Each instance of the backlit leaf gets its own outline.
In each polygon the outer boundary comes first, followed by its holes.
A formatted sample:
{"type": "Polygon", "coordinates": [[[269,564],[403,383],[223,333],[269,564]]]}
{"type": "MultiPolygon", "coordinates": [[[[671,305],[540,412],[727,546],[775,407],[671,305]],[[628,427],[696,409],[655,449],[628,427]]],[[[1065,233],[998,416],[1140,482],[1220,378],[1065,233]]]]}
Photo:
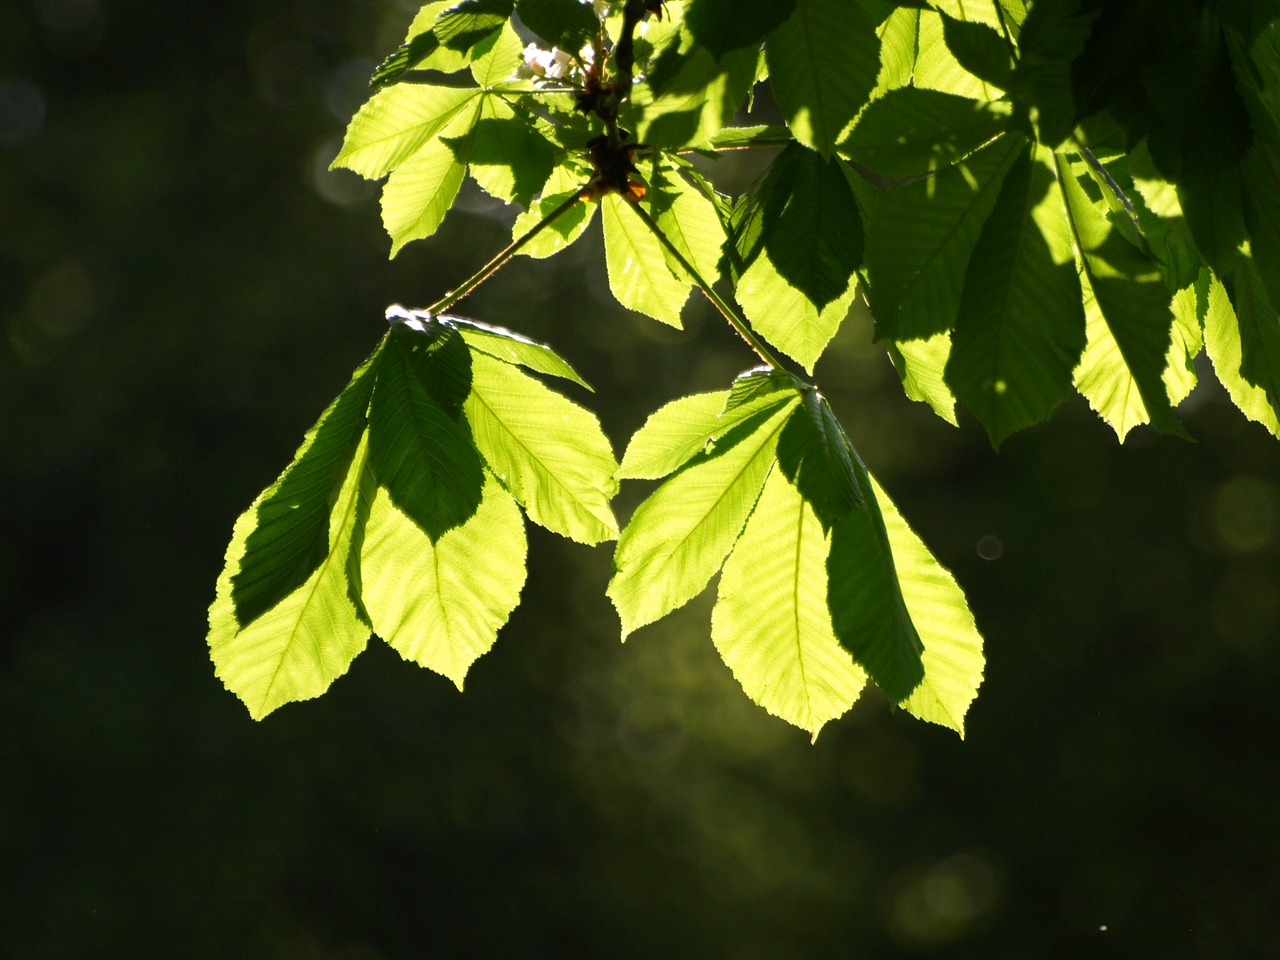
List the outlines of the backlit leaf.
{"type": "Polygon", "coordinates": [[[509,364],[480,353],[473,355],[473,386],[465,408],[477,446],[494,474],[536,523],[579,542],[592,544],[617,537],[618,529],[608,502],[618,489],[614,476],[618,464],[595,416],[509,364]]]}
{"type": "Polygon", "coordinates": [[[462,338],[472,350],[482,352],[505,362],[519,365],[538,373],[554,376],[573,381],[589,391],[593,389],[576,371],[569,363],[547,345],[527,338],[513,331],[460,317],[444,317],[456,326],[462,338]]]}
{"type": "Polygon", "coordinates": [[[759,412],[741,424],[709,453],[688,463],[639,506],[620,538],[614,559],[616,571],[607,591],[620,616],[624,639],[638,628],[659,619],[697,595],[720,568],[752,510],[772,466],[778,436],[798,398],[759,412]]]}
{"type": "Polygon", "coordinates": [[[476,98],[482,94],[474,89],[402,84],[379,91],[362,106],[348,126],[342,148],[330,167],[349,169],[369,179],[377,179],[395,169],[431,142],[468,107],[474,110],[476,98]]]}
{"type": "Polygon", "coordinates": [[[1276,437],[1280,437],[1280,418],[1266,390],[1249,382],[1240,373],[1243,356],[1240,326],[1226,290],[1218,278],[1206,268],[1196,286],[1198,303],[1203,319],[1206,352],[1211,360],[1217,377],[1227,391],[1232,401],[1249,419],[1261,424],[1276,437]]]}
{"type": "Polygon", "coordinates": [[[661,245],[642,220],[632,211],[625,208],[629,203],[613,193],[601,198],[606,260],[610,287],[616,299],[624,306],[677,328],[681,327],[680,315],[691,285],[671,271],[661,245]]]}
{"type": "Polygon", "coordinates": [[[379,487],[369,506],[365,539],[361,553],[364,602],[375,632],[405,658],[446,676],[460,689],[470,665],[493,646],[498,631],[517,605],[526,575],[526,542],[523,520],[511,497],[491,478],[486,482],[478,508],[465,522],[433,540],[379,487]]]}
{"type": "Polygon", "coordinates": [[[719,653],[749,697],[773,715],[810,732],[815,739],[823,724],[847,712],[865,684],[866,676],[835,638],[827,605],[826,534],[809,505],[778,470],[770,474],[758,502],[722,572],[712,619],[712,638],[719,653]]]}
{"type": "Polygon", "coordinates": [[[950,335],[945,332],[923,340],[889,342],[888,349],[908,397],[928,404],[938,416],[955,426],[957,422],[955,411],[955,399],[944,380],[944,371],[951,349],[950,335]]]}
{"type": "Polygon", "coordinates": [[[776,458],[784,475],[798,489],[826,530],[863,502],[863,494],[856,478],[848,440],[825,399],[813,388],[801,394],[801,402],[780,434],[776,458]]]}
{"type": "Polygon", "coordinates": [[[576,0],[517,0],[516,11],[523,23],[551,46],[576,54],[600,32],[600,23],[591,6],[576,0]]]}

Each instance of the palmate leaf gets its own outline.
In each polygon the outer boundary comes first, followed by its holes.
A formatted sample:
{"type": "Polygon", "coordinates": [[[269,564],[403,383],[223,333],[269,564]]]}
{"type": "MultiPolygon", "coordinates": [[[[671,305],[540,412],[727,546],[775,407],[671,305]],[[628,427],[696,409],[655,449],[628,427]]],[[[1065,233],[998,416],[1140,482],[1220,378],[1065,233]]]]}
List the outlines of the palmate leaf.
{"type": "Polygon", "coordinates": [[[328,518],[326,552],[302,582],[251,621],[241,624],[233,598],[233,581],[248,557],[245,547],[257,529],[260,500],[237,520],[209,617],[209,648],[218,678],[243,701],[254,719],[261,719],[282,704],[320,696],[364,648],[370,631],[365,612],[356,595],[350,575],[353,556],[359,556],[362,522],[359,492],[363,481],[367,483],[367,441],[362,439],[344,472],[342,483],[328,518]]]}
{"type": "Polygon", "coordinates": [[[771,473],[755,508],[722,571],[711,629],[713,643],[749,697],[768,712],[817,736],[823,724],[847,712],[862,689],[867,676],[835,638],[827,605],[827,538],[813,510],[779,470],[771,473]]]}
{"type": "Polygon", "coordinates": [[[1073,372],[1085,344],[1085,327],[1070,231],[1050,162],[1043,160],[1044,149],[1031,145],[1019,154],[1003,183],[998,200],[975,245],[965,279],[945,380],[957,399],[980,419],[997,447],[1010,433],[1044,419],[1071,388],[1073,372]]]}
{"type": "MultiPolygon", "coordinates": [[[[971,255],[990,213],[994,209],[1007,173],[1017,157],[1025,150],[1025,138],[1009,133],[930,178],[894,188],[882,197],[868,219],[866,248],[867,295],[879,336],[897,340],[926,338],[950,329],[955,325],[971,255]]],[[[923,91],[916,91],[923,96],[944,96],[923,91]]]]}
{"type": "Polygon", "coordinates": [[[618,489],[614,474],[617,468],[609,442],[592,414],[518,370],[515,366],[479,353],[472,356],[473,384],[465,409],[477,446],[491,470],[536,523],[577,541],[592,544],[616,538],[619,530],[608,502],[618,489]]]}
{"type": "Polygon", "coordinates": [[[874,24],[859,6],[846,0],[796,0],[795,8],[788,19],[769,33],[765,46],[771,89],[786,121],[798,141],[826,157],[833,152],[844,130],[853,120],[875,86],[880,67],[880,47],[874,24]]]}
{"type": "Polygon", "coordinates": [[[635,630],[666,615],[698,594],[721,566],[753,508],[772,465],[777,438],[799,399],[793,395],[745,420],[709,452],[692,460],[641,504],[620,537],[614,560],[616,571],[607,592],[619,614],[624,639],[635,630]]]}
{"type": "Polygon", "coordinates": [[[490,477],[485,484],[478,508],[463,524],[432,540],[410,517],[400,510],[385,489],[378,488],[367,506],[368,517],[361,557],[364,603],[375,632],[405,658],[446,676],[461,690],[468,667],[494,644],[497,632],[517,606],[526,575],[526,539],[520,511],[499,484],[490,477]]]}
{"type": "Polygon", "coordinates": [[[443,379],[456,380],[461,372],[441,374],[430,369],[438,362],[457,363],[462,359],[453,353],[441,355],[418,342],[423,339],[400,324],[394,324],[378,365],[377,381],[370,406],[370,464],[379,485],[385,488],[397,506],[433,540],[466,521],[477,510],[484,480],[481,462],[466,424],[438,402],[424,383],[443,379]]]}
{"type": "Polygon", "coordinates": [[[1168,289],[1156,263],[1128,242],[1093,203],[1072,174],[1066,157],[1056,157],[1059,184],[1079,257],[1080,279],[1085,292],[1085,308],[1090,325],[1089,342],[1076,375],[1077,387],[1121,437],[1134,422],[1150,422],[1159,429],[1186,436],[1171,407],[1163,376],[1171,340],[1172,315],[1168,289]],[[1139,399],[1143,410],[1137,415],[1133,404],[1139,399]]]}
{"type": "Polygon", "coordinates": [[[301,586],[330,555],[333,542],[330,518],[366,426],[366,415],[373,387],[381,345],[357,370],[341,395],[330,405],[307,434],[292,463],[272,486],[263,492],[241,522],[248,524],[241,557],[229,579],[235,625],[246,626],[301,586]]]}
{"type": "Polygon", "coordinates": [[[690,283],[675,274],[667,264],[666,255],[661,245],[645,224],[633,211],[626,209],[628,202],[614,193],[601,197],[605,254],[610,287],[615,297],[623,306],[677,328],[681,327],[680,315],[689,294],[690,283]]]}

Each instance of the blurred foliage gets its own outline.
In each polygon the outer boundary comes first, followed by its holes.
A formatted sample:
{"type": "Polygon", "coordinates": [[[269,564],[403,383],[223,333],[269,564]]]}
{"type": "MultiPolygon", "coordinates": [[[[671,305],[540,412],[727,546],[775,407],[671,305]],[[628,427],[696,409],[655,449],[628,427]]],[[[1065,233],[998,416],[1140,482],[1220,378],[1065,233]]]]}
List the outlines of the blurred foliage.
{"type": "MultiPolygon", "coordinates": [[[[607,554],[530,529],[531,572],[523,604],[460,696],[444,678],[405,668],[380,644],[324,698],[254,724],[209,672],[203,620],[230,526],[381,333],[387,302],[428,303],[504,243],[510,227],[474,192],[442,235],[388,262],[374,198],[354,177],[325,171],[377,57],[401,38],[413,7],[388,0],[236,0],[214,7],[163,7],[126,0],[38,0],[0,10],[0,492],[0,955],[51,958],[146,956],[289,958],[687,957],[691,958],[1280,956],[1280,839],[1274,813],[1280,773],[1272,741],[1280,719],[1280,449],[1205,379],[1181,410],[1196,444],[1137,429],[1122,447],[1078,400],[994,453],[972,419],[956,430],[905,398],[864,317],[850,320],[817,372],[853,439],[921,535],[964,584],[988,642],[989,672],[964,742],[896,715],[870,695],[814,744],[743,699],[708,640],[705,599],[617,645],[617,622],[603,595],[607,554]]],[[[466,312],[552,342],[598,387],[605,429],[617,444],[671,395],[720,386],[750,361],[740,343],[701,311],[678,333],[610,305],[597,235],[548,264],[517,262],[471,298],[466,312]]]]}

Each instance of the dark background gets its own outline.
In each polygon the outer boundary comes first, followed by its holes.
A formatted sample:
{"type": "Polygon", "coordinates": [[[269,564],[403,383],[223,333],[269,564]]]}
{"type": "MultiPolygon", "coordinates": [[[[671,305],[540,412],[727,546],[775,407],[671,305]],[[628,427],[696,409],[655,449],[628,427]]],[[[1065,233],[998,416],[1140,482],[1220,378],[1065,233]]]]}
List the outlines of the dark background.
{"type": "MultiPolygon", "coordinates": [[[[1122,447],[1078,398],[995,454],[971,419],[955,430],[904,397],[865,320],[849,321],[817,373],[867,461],[969,596],[987,641],[988,673],[964,740],[896,713],[872,692],[816,742],[754,708],[713,653],[705,597],[623,645],[604,593],[611,556],[531,530],[531,570],[522,605],[460,695],[446,680],[407,664],[376,640],[323,699],[286,707],[258,725],[212,675],[204,620],[233,520],[286,463],[302,434],[380,336],[386,303],[427,304],[504,245],[509,220],[474,190],[436,236],[389,262],[374,185],[325,170],[375,60],[399,42],[413,7],[402,0],[240,0],[200,6],[101,0],[4,0],[0,5],[0,939],[2,957],[543,958],[1280,957],[1280,698],[1280,444],[1236,413],[1215,385],[1203,385],[1182,408],[1195,444],[1137,430],[1122,447]]],[[[596,232],[556,261],[514,263],[467,302],[464,312],[551,341],[599,387],[594,403],[618,451],[649,411],[678,394],[723,387],[752,357],[697,303],[679,334],[611,305],[596,232]]],[[[629,483],[618,503],[624,518],[644,491],[629,483]]]]}

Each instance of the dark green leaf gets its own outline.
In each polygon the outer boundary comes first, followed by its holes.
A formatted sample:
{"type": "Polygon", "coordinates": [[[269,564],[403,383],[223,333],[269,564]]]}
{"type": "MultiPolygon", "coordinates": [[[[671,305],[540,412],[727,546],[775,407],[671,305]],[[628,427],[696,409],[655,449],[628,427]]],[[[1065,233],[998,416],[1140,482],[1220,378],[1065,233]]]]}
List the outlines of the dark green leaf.
{"type": "Polygon", "coordinates": [[[945,380],[957,399],[979,418],[996,446],[1015,431],[1044,419],[1071,388],[1073,371],[1086,342],[1080,287],[1068,225],[1050,168],[1033,155],[1045,149],[1032,146],[1020,154],[1004,180],[998,199],[975,245],[966,275],[945,380]]]}
{"type": "Polygon", "coordinates": [[[880,44],[874,25],[861,8],[845,0],[798,0],[791,16],[769,34],[765,47],[771,88],[788,125],[798,141],[828,157],[874,88],[880,67],[880,44]]]}
{"type": "Polygon", "coordinates": [[[440,47],[439,39],[434,32],[428,32],[419,35],[401,46],[377,67],[370,80],[370,84],[375,90],[387,84],[394,82],[425,58],[440,47]]]}
{"type": "Polygon", "coordinates": [[[1237,266],[1230,279],[1231,300],[1239,323],[1241,356],[1240,375],[1247,383],[1264,391],[1273,409],[1280,414],[1280,315],[1269,301],[1261,274],[1251,261],[1237,266]]]}
{"type": "Polygon", "coordinates": [[[1280,154],[1259,142],[1247,154],[1243,168],[1244,184],[1243,195],[1245,220],[1250,234],[1250,251],[1259,276],[1268,294],[1272,307],[1280,310],[1280,154]]]}
{"type": "Polygon", "coordinates": [[[825,399],[813,388],[802,393],[801,403],[789,419],[779,438],[776,458],[783,472],[809,503],[824,529],[828,530],[852,510],[863,505],[864,496],[856,479],[848,440],[825,399]]]}
{"type": "Polygon", "coordinates": [[[770,30],[782,23],[789,17],[796,5],[796,0],[689,0],[685,7],[684,20],[695,39],[718,59],[728,52],[749,46],[758,47],[770,30]]]}
{"type": "Polygon", "coordinates": [[[650,145],[676,147],[702,145],[733,120],[755,80],[757,54],[751,49],[735,50],[718,59],[708,50],[697,44],[687,32],[681,31],[678,42],[668,46],[655,62],[646,82],[633,89],[631,100],[624,107],[624,120],[635,129],[638,140],[650,145]]]}
{"type": "Polygon", "coordinates": [[[441,323],[436,324],[444,329],[438,336],[421,333],[407,323],[393,323],[388,337],[408,356],[412,358],[413,372],[434,403],[456,419],[471,389],[472,378],[470,352],[459,333],[451,326],[441,323]]]}
{"type": "Polygon", "coordinates": [[[600,23],[590,5],[585,5],[577,0],[517,0],[516,11],[522,22],[550,45],[575,54],[600,33],[600,23]]]}
{"type": "Polygon", "coordinates": [[[513,0],[464,0],[441,14],[436,21],[434,32],[443,46],[460,51],[468,51],[500,30],[510,17],[513,10],[513,0]]]}
{"type": "Polygon", "coordinates": [[[836,637],[891,700],[898,702],[907,699],[924,678],[923,645],[904,600],[885,523],[871,483],[855,453],[851,452],[865,500],[864,504],[845,515],[831,530],[828,560],[828,603],[836,637]]]}
{"type": "Polygon", "coordinates": [[[954,327],[970,258],[987,218],[995,206],[1008,169],[1025,147],[1024,137],[1010,133],[933,176],[892,189],[877,202],[868,222],[866,247],[867,293],[878,336],[899,340],[923,339],[954,327]]]}
{"type": "Polygon", "coordinates": [[[246,626],[303,584],[330,553],[330,516],[366,424],[366,414],[374,385],[376,361],[383,350],[381,346],[356,372],[346,389],[323,413],[302,444],[289,467],[255,504],[254,527],[245,540],[244,553],[230,583],[236,623],[246,626]]]}
{"type": "Polygon", "coordinates": [[[530,121],[517,115],[509,105],[496,97],[486,97],[480,120],[463,137],[446,139],[458,159],[467,161],[472,178],[491,195],[507,202],[527,206],[546,182],[555,164],[557,149],[530,121]]]}
{"type": "MultiPolygon", "coordinates": [[[[404,336],[391,336],[381,357],[369,414],[371,466],[380,486],[386,488],[395,504],[434,541],[446,531],[465,522],[478,508],[484,479],[481,461],[467,426],[438,403],[423,381],[420,370],[430,357],[404,336]]],[[[448,380],[455,380],[461,375],[455,370],[448,380]]]]}
{"type": "Polygon", "coordinates": [[[841,154],[858,162],[883,177],[892,179],[911,177],[936,171],[961,159],[997,136],[1011,125],[1010,106],[1006,103],[988,103],[931,90],[908,87],[890,91],[867,106],[850,134],[840,145],[841,154]]]}

